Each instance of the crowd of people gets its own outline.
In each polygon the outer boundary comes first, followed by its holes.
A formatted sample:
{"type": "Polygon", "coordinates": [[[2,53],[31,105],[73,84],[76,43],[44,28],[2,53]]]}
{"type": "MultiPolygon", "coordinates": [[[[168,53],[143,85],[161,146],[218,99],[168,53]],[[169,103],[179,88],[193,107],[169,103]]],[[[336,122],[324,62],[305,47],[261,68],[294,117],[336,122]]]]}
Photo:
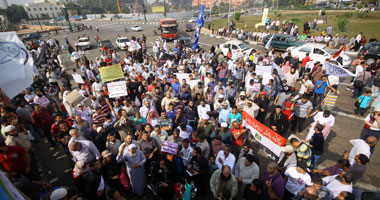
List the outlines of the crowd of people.
{"type": "Polygon", "coordinates": [[[210,199],[262,199],[332,199],[353,200],[353,187],[366,171],[366,166],[379,138],[380,128],[379,85],[376,84],[377,72],[380,66],[380,60],[368,67],[362,57],[353,62],[357,78],[368,72],[372,78],[365,78],[360,89],[355,82],[361,78],[353,79],[354,97],[358,99],[358,113],[364,115],[372,105],[372,109],[364,121],[365,125],[359,139],[349,140],[353,147],[340,158],[335,165],[322,169],[317,167],[319,158],[324,156],[324,147],[336,121],[332,113],[340,95],[337,84],[330,84],[322,63],[316,63],[314,68],[304,68],[310,60],[307,55],[299,64],[297,55],[274,53],[274,49],[266,53],[254,50],[248,55],[223,54],[221,48],[213,46],[208,50],[191,51],[175,40],[172,48],[157,40],[153,47],[153,54],[148,54],[145,36],[130,38],[134,42],[139,43],[142,48],[120,52],[102,47],[102,54],[93,61],[88,59],[82,51],[71,46],[69,39],[65,37],[67,48],[61,48],[58,40],[50,38],[45,41],[33,41],[26,44],[36,63],[45,55],[35,74],[34,83],[21,94],[11,100],[1,95],[1,125],[0,158],[1,170],[6,173],[16,187],[31,199],[85,199],[92,200],[101,199],[152,198],[171,199],[174,195],[181,199],[201,198],[210,199]],[[43,159],[36,153],[35,144],[46,138],[52,149],[62,149],[73,166],[73,187],[53,186],[41,179],[39,160],[43,159]],[[258,147],[249,141],[250,130],[243,122],[243,111],[285,138],[292,134],[285,146],[281,147],[282,155],[276,162],[263,163],[258,154],[258,147]],[[110,99],[108,89],[99,73],[99,68],[105,68],[113,64],[120,64],[129,95],[110,99]],[[278,70],[273,70],[272,77],[266,84],[255,71],[257,65],[264,64],[275,63],[285,76],[280,77],[278,70]],[[79,84],[77,90],[85,99],[77,105],[72,105],[67,98],[74,88],[71,74],[80,74],[85,84],[79,84]],[[176,153],[161,152],[164,142],[176,143],[178,147],[176,153]],[[180,80],[175,73],[188,74],[191,81],[200,80],[195,86],[190,86],[185,79],[180,80]],[[65,62],[64,53],[69,53],[72,62],[65,62]],[[367,85],[371,87],[372,91],[364,91],[367,85]],[[306,127],[311,121],[311,128],[305,132],[306,127]],[[184,188],[178,188],[179,183],[183,183],[184,188]]]}

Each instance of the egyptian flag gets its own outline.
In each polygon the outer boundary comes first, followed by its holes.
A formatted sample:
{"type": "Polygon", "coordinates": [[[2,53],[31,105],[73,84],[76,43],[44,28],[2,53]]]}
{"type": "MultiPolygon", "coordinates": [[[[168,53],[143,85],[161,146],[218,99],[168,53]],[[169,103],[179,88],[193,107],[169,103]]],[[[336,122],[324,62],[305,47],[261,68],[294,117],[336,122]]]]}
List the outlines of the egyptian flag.
{"type": "Polygon", "coordinates": [[[336,61],[342,65],[343,65],[343,56],[345,55],[346,47],[345,45],[344,47],[332,56],[331,60],[335,60],[336,61]]]}

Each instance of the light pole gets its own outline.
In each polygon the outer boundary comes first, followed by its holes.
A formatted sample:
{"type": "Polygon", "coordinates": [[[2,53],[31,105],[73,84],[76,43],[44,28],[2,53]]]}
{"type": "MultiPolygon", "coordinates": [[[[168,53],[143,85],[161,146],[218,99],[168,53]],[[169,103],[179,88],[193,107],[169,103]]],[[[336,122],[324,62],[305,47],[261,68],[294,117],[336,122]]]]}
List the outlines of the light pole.
{"type": "Polygon", "coordinates": [[[231,5],[231,0],[229,0],[229,6],[228,19],[228,25],[230,23],[230,19],[231,5]]]}

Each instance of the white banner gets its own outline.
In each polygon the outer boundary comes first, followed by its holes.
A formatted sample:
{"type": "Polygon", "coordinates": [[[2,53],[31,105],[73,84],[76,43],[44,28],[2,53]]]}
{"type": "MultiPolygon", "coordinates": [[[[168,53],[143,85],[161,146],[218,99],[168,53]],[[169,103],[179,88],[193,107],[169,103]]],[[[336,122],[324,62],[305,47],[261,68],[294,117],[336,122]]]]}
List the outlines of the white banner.
{"type": "Polygon", "coordinates": [[[326,74],[333,75],[340,77],[349,77],[356,76],[353,73],[348,70],[344,68],[340,67],[337,65],[327,62],[323,63],[325,64],[326,74]]]}
{"type": "Polygon", "coordinates": [[[127,96],[128,95],[126,83],[125,81],[117,81],[119,82],[115,82],[107,83],[108,93],[109,91],[109,97],[112,98],[123,96],[127,96]]]}
{"type": "Polygon", "coordinates": [[[272,65],[272,70],[275,69],[276,69],[281,80],[282,79],[283,79],[284,76],[283,71],[278,65],[273,62],[272,65]]]}
{"type": "Polygon", "coordinates": [[[0,68],[2,72],[0,75],[0,86],[10,99],[14,97],[28,87],[33,83],[33,60],[22,41],[19,38],[15,32],[5,32],[0,34],[0,68]]]}
{"type": "Polygon", "coordinates": [[[264,66],[260,65],[256,65],[256,69],[255,71],[256,75],[262,76],[266,73],[267,73],[271,74],[272,72],[272,66],[268,65],[264,66]]]}
{"type": "Polygon", "coordinates": [[[74,73],[76,74],[72,74],[74,81],[78,84],[84,84],[84,80],[82,78],[80,74],[74,73]]]}

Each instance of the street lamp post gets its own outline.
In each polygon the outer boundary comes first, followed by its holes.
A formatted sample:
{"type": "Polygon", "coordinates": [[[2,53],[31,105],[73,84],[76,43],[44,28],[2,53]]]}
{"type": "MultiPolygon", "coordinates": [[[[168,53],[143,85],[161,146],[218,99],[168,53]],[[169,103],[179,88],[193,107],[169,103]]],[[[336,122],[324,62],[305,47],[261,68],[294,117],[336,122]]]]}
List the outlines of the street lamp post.
{"type": "Polygon", "coordinates": [[[229,6],[228,19],[228,25],[230,23],[230,19],[231,5],[231,0],[229,0],[229,6]]]}

